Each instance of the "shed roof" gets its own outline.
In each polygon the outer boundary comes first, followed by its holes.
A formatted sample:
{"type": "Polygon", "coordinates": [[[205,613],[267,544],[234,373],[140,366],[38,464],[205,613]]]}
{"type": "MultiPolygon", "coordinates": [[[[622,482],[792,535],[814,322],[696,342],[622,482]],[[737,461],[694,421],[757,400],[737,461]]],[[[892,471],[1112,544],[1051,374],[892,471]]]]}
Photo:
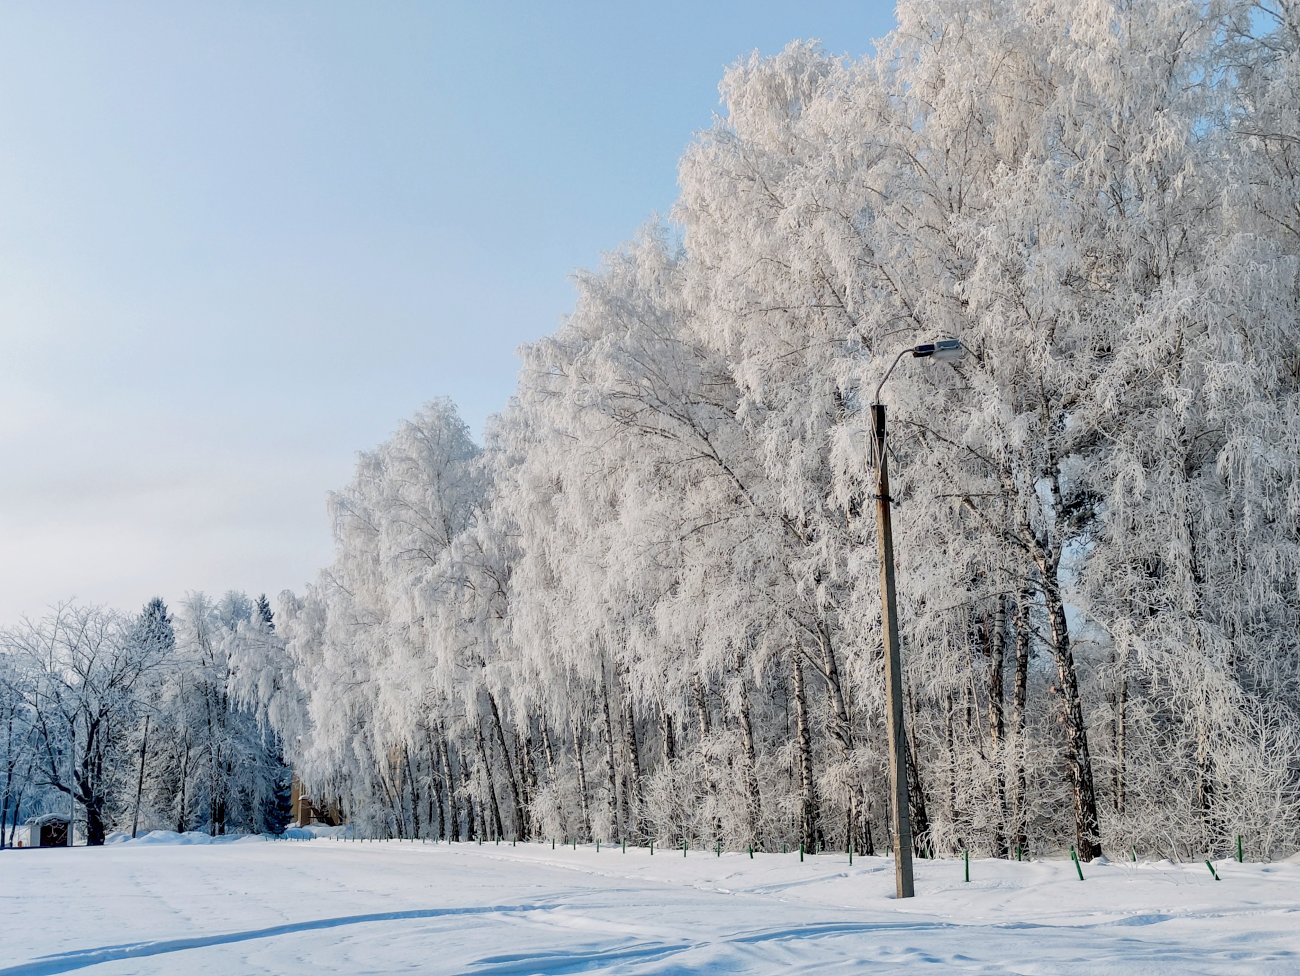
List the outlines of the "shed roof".
{"type": "Polygon", "coordinates": [[[57,823],[66,824],[69,822],[68,816],[56,813],[48,813],[43,815],[31,817],[26,820],[26,825],[31,826],[38,826],[57,823]]]}

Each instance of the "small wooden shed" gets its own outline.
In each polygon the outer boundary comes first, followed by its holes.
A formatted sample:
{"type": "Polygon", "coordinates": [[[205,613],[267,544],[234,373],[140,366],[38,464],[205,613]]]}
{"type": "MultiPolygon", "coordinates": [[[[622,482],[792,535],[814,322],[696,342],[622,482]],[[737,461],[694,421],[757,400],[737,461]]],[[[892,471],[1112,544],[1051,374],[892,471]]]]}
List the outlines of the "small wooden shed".
{"type": "Polygon", "coordinates": [[[29,845],[33,847],[66,847],[68,843],[69,820],[66,815],[56,814],[48,814],[31,818],[27,821],[29,845]]]}

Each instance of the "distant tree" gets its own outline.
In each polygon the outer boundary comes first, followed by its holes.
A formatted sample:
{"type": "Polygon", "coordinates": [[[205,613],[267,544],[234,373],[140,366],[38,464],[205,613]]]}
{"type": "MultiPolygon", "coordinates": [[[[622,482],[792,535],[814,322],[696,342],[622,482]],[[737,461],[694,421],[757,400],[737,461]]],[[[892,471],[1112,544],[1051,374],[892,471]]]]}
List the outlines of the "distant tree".
{"type": "Polygon", "coordinates": [[[173,619],[163,599],[155,595],[145,606],[135,623],[131,633],[131,640],[143,647],[147,647],[155,651],[162,657],[169,657],[175,649],[176,641],[173,619]]]}
{"type": "Polygon", "coordinates": [[[32,713],[35,731],[34,781],[70,796],[85,809],[87,842],[92,846],[103,844],[108,824],[115,811],[111,807],[117,773],[128,764],[125,733],[141,714],[141,693],[165,658],[159,643],[133,640],[132,629],[117,612],[63,603],[38,622],[25,621],[16,628],[0,632],[0,649],[14,656],[31,677],[22,694],[32,713]]]}
{"type": "Polygon", "coordinates": [[[255,601],[255,614],[257,618],[265,627],[269,633],[274,633],[274,615],[266,594],[260,594],[255,601]]]}
{"type": "Polygon", "coordinates": [[[0,851],[11,844],[25,797],[29,791],[35,741],[32,711],[25,692],[31,676],[13,656],[0,654],[0,851]]]}

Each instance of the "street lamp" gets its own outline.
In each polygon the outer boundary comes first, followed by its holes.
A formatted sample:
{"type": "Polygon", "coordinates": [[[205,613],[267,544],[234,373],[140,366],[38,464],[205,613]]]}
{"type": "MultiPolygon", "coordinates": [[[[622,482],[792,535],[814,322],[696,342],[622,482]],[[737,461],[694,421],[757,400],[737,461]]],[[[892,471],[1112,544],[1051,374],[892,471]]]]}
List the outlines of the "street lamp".
{"type": "Polygon", "coordinates": [[[882,632],[885,656],[887,709],[889,713],[888,738],[891,805],[891,830],[895,860],[897,898],[908,898],[914,895],[909,794],[906,767],[906,739],[903,704],[902,671],[899,643],[886,442],[886,409],[880,398],[881,391],[898,363],[905,355],[938,361],[956,361],[964,358],[966,351],[959,339],[946,339],[931,343],[925,343],[900,351],[877,387],[871,407],[873,430],[872,446],[877,473],[876,498],[882,610],[882,632]]]}

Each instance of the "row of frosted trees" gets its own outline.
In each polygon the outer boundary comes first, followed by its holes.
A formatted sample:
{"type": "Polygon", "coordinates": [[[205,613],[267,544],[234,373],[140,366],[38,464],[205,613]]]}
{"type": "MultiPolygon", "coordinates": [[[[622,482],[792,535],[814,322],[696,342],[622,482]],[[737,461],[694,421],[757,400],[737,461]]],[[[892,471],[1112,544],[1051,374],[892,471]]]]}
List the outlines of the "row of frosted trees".
{"type": "Polygon", "coordinates": [[[281,735],[307,783],[374,833],[446,837],[555,837],[880,851],[888,847],[878,583],[864,409],[896,352],[918,341],[957,335],[971,352],[958,366],[900,365],[882,396],[889,402],[913,820],[921,853],[1117,849],[1185,856],[1223,849],[1239,833],[1254,854],[1273,855],[1300,842],[1300,549],[1300,9],[1293,4],[1164,0],[906,0],[874,59],[843,60],[804,43],[731,67],[721,85],[725,111],[684,155],[673,222],[649,229],[578,282],[577,308],[557,333],[525,349],[519,388],[478,449],[448,402],[434,402],[361,460],[354,483],[331,497],[337,557],[312,587],[283,597],[279,632],[250,643],[239,691],[281,735]]]}
{"type": "Polygon", "coordinates": [[[80,833],[90,845],[103,844],[110,831],[203,830],[214,834],[282,830],[289,819],[290,774],[273,731],[231,695],[235,655],[275,631],[269,601],[231,592],[216,603],[201,593],[187,596],[176,619],[157,597],[133,618],[103,608],[71,604],[56,606],[45,617],[0,630],[0,848],[13,845],[20,825],[31,815],[74,812],[80,833]]]}

